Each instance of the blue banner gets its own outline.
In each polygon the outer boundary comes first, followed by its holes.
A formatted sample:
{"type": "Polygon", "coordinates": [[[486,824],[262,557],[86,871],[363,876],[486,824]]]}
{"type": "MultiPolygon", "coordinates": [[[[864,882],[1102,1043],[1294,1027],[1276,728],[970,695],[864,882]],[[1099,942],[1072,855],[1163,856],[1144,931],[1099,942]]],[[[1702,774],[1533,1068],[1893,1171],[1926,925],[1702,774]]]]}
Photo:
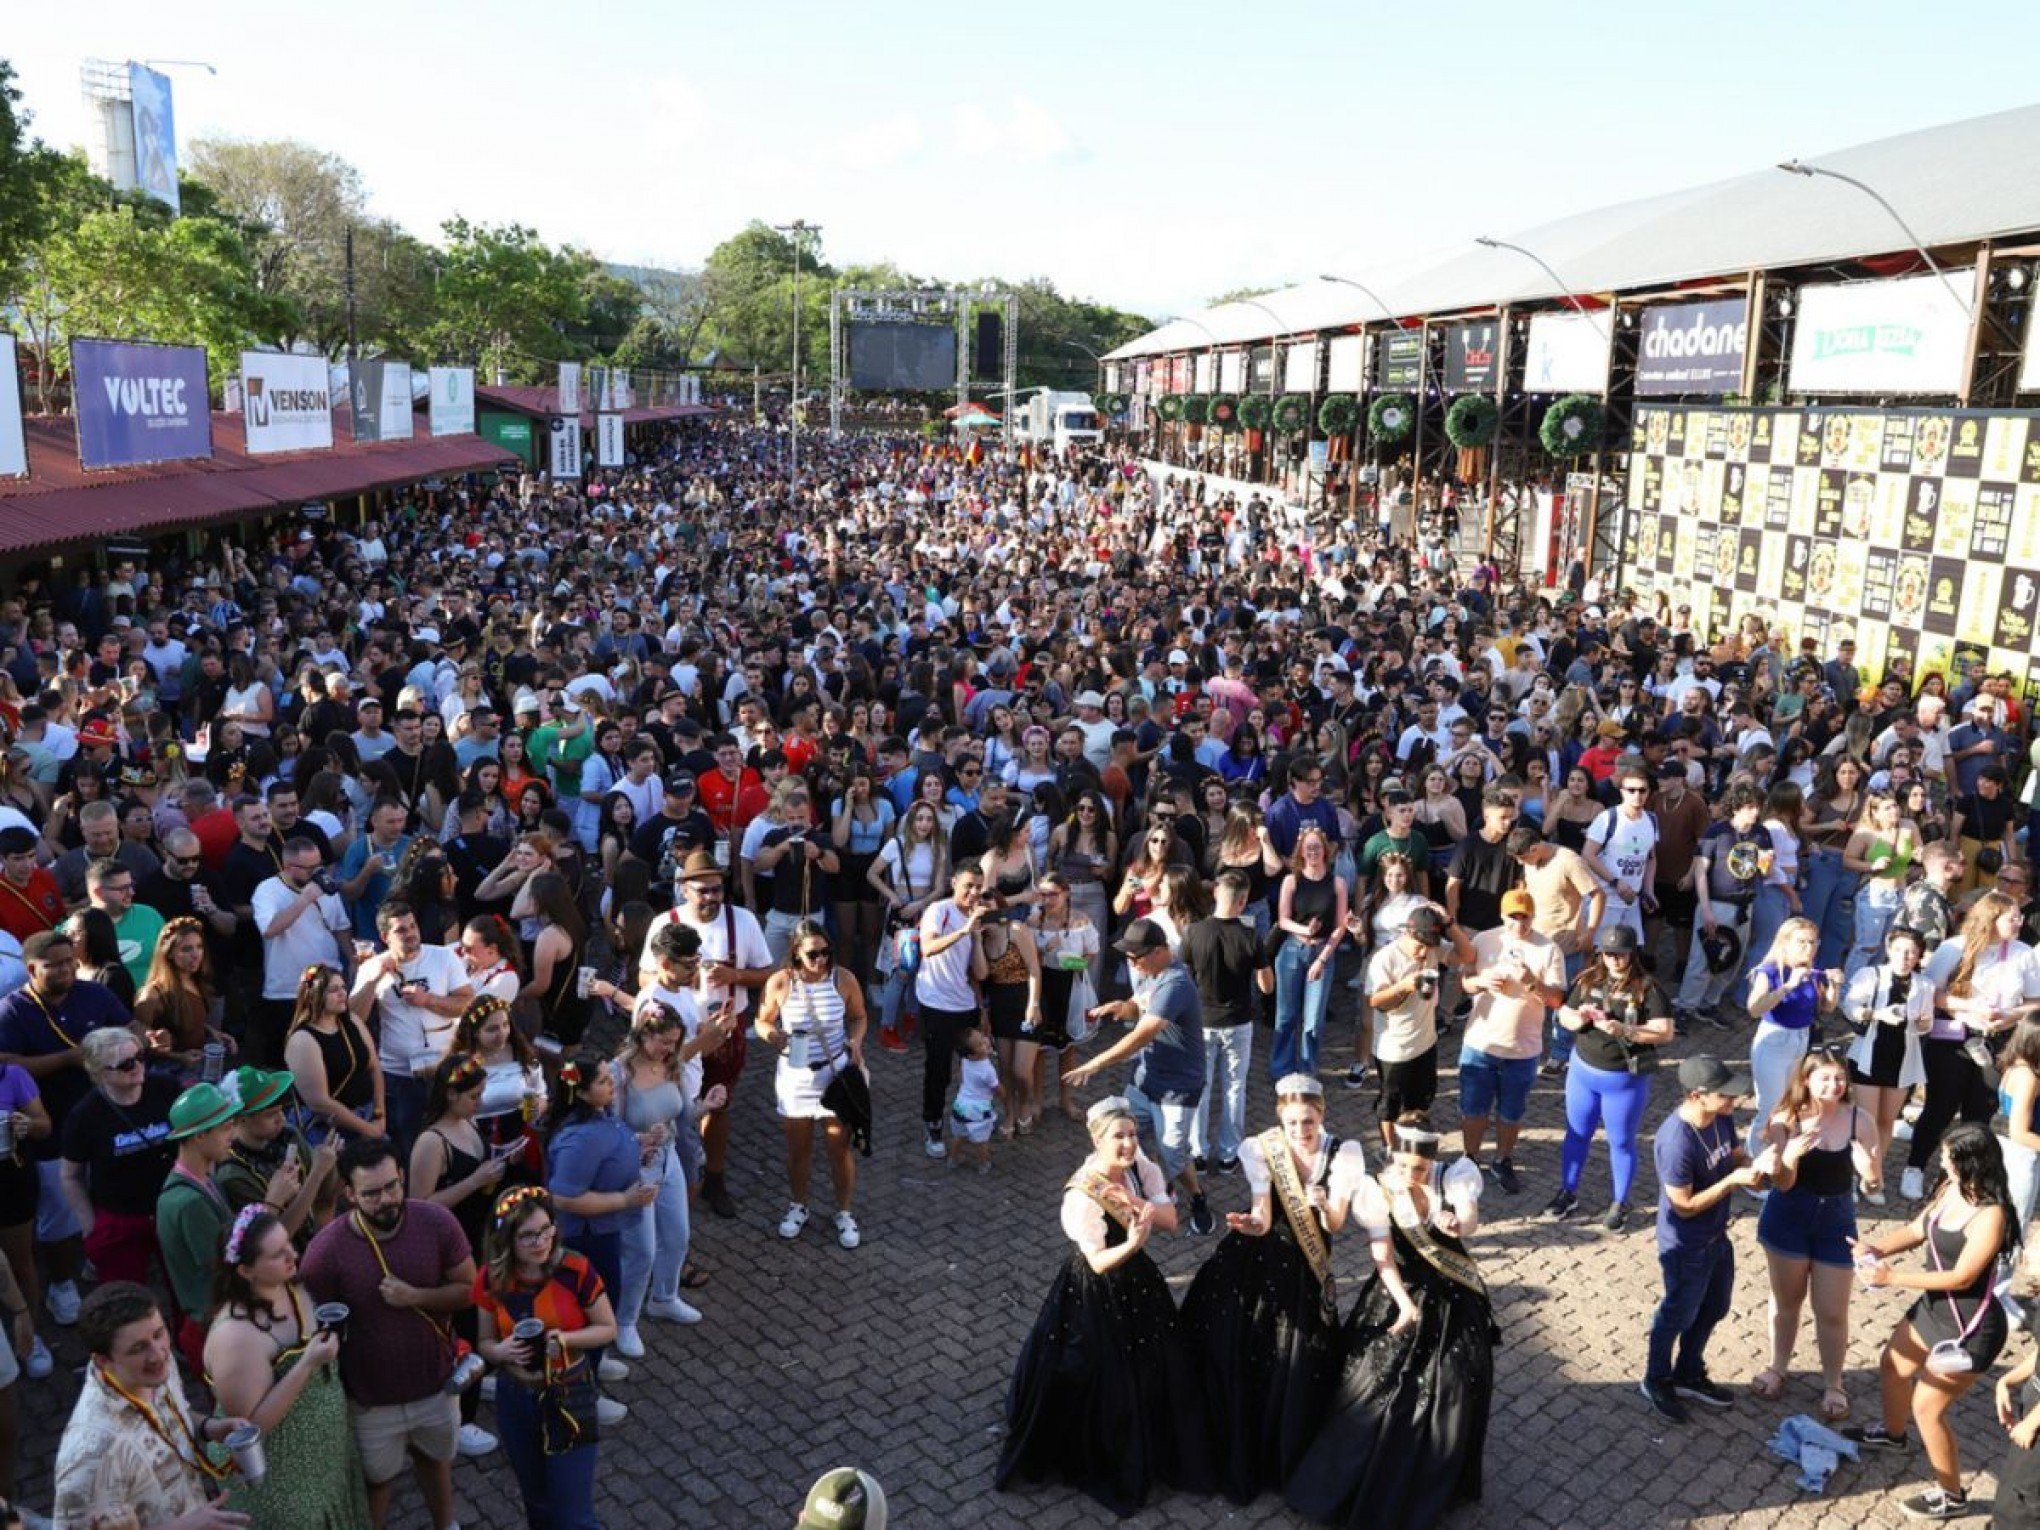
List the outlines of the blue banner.
{"type": "Polygon", "coordinates": [[[137,63],[130,63],[130,74],[137,189],[168,206],[173,214],[181,210],[171,83],[168,77],[137,63]]]}
{"type": "Polygon", "coordinates": [[[206,358],[203,348],[78,339],[71,346],[80,462],[87,470],[213,456],[206,358]]]}

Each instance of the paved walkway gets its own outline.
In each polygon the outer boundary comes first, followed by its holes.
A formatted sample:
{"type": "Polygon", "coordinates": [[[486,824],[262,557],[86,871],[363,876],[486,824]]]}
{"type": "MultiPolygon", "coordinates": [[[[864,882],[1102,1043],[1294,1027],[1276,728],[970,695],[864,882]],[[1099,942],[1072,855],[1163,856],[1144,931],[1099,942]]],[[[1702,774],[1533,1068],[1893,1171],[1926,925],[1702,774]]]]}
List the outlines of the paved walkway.
{"type": "MultiPolygon", "coordinates": [[[[822,1174],[808,1231],[796,1246],[776,1237],[783,1180],[765,1073],[748,1075],[739,1098],[736,1189],[744,1215],[734,1223],[703,1216],[697,1248],[714,1281],[698,1298],[709,1319],[697,1328],[648,1327],[649,1358],[615,1391],[634,1411],[603,1443],[601,1511],[608,1526],[789,1526],[809,1482],[827,1467],[855,1461],[878,1473],[902,1530],[973,1525],[1079,1526],[1107,1522],[1090,1502],[1056,1490],[996,1496],[990,1489],[1009,1365],[1066,1245],[1057,1226],[1058,1187],[1086,1149],[1081,1126],[1057,1119],[1023,1142],[997,1144],[989,1176],[925,1159],[916,1118],[920,1060],[874,1053],[879,1135],[856,1197],[866,1241],[855,1253],[835,1246],[822,1174]]],[[[1557,1084],[1540,1081],[1519,1159],[1527,1184],[1517,1199],[1490,1189],[1474,1248],[1494,1290],[1504,1343],[1498,1357],[1485,1504],[1451,1518],[1451,1527],[1841,1526],[1901,1524],[1894,1492],[1917,1490],[1924,1462],[1883,1456],[1841,1471],[1828,1498],[1806,1498],[1763,1444],[1784,1415],[1816,1409],[1809,1333],[1784,1403],[1761,1405],[1740,1388],[1761,1362],[1766,1286],[1748,1209],[1735,1222],[1740,1277],[1733,1314],[1716,1340],[1714,1373],[1742,1394],[1733,1412],[1662,1427],[1635,1392],[1644,1331],[1659,1285],[1647,1215],[1618,1237],[1587,1224],[1552,1228],[1533,1219],[1554,1186],[1560,1122],[1557,1084]]],[[[81,1346],[65,1331],[53,1380],[23,1383],[22,1498],[46,1507],[57,1434],[75,1393],[81,1346]]],[[[1900,1295],[1858,1292],[1849,1381],[1860,1419],[1874,1409],[1876,1350],[1904,1307],[1900,1295]]],[[[456,1470],[466,1530],[523,1524],[507,1465],[499,1454],[456,1470]]],[[[1237,1510],[1224,1500],[1166,1496],[1128,1523],[1139,1527],[1298,1524],[1274,1499],[1237,1510]]],[[[2003,1438],[1990,1416],[1989,1386],[1979,1386],[1957,1411],[1958,1429],[1971,1470],[1994,1462],[2003,1438]]],[[[1180,1292],[1211,1244],[1186,1237],[1158,1239],[1157,1258],[1180,1292]]],[[[1338,1133],[1372,1132],[1373,1114],[1333,1083],[1330,1122],[1338,1133]]],[[[1609,1194],[1604,1146],[1589,1165],[1582,1204],[1597,1219],[1609,1194]]],[[[1337,1250],[1342,1285],[1357,1278],[1365,1247],[1349,1236],[1337,1250]]],[[[1243,1180],[1218,1181],[1220,1211],[1245,1206],[1243,1180]]],[[[395,1526],[423,1525],[415,1492],[404,1489],[395,1526]]],[[[1655,1129],[1676,1085],[1663,1074],[1648,1124],[1655,1129]]],[[[1265,1079],[1257,1087],[1252,1126],[1271,1118],[1265,1079]]],[[[1656,1192],[1647,1170],[1637,1199],[1647,1211],[1656,1192]]]]}

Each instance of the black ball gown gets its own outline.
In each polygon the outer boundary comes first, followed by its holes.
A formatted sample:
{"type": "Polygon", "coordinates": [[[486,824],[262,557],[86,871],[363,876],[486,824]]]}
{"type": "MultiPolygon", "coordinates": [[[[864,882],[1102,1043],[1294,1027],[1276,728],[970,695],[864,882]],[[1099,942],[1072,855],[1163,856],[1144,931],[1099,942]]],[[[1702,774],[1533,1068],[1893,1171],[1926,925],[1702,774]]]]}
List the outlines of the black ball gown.
{"type": "Polygon", "coordinates": [[[1499,1338],[1484,1285],[1460,1241],[1419,1223],[1406,1192],[1391,1196],[1391,1234],[1402,1277],[1421,1317],[1402,1333],[1388,1333],[1400,1313],[1378,1273],[1369,1275],[1344,1326],[1346,1357],[1333,1409],[1291,1480],[1285,1497],[1292,1508],[1323,1524],[1358,1530],[1429,1530],[1458,1502],[1479,1500],[1493,1375],[1493,1347],[1499,1338]]]}
{"type": "MultiPolygon", "coordinates": [[[[1242,1505],[1264,1490],[1281,1490],[1297,1467],[1333,1401],[1343,1352],[1332,1286],[1319,1278],[1302,1248],[1289,1205],[1274,1192],[1271,1228],[1265,1236],[1229,1232],[1196,1276],[1182,1308],[1182,1328],[1199,1365],[1220,1488],[1242,1505]]],[[[1318,1167],[1304,1185],[1329,1183],[1338,1140],[1327,1137],[1318,1167]]],[[[1289,1152],[1287,1145],[1256,1140],[1262,1155],[1289,1152]]]]}
{"type": "MultiPolygon", "coordinates": [[[[1080,1248],[1069,1256],[1052,1285],[1015,1365],[1007,1406],[1008,1436],[994,1480],[1000,1490],[1019,1480],[1057,1480],[1080,1490],[1120,1517],[1139,1511],[1156,1482],[1190,1491],[1208,1491],[1211,1481],[1200,1391],[1166,1282],[1144,1250],[1099,1275],[1080,1248]]],[[[1144,1196],[1160,1201],[1167,1192],[1158,1169],[1143,1158],[1136,1166],[1144,1196]]],[[[1121,1247],[1129,1236],[1118,1220],[1104,1216],[1105,1248],[1121,1247]]]]}

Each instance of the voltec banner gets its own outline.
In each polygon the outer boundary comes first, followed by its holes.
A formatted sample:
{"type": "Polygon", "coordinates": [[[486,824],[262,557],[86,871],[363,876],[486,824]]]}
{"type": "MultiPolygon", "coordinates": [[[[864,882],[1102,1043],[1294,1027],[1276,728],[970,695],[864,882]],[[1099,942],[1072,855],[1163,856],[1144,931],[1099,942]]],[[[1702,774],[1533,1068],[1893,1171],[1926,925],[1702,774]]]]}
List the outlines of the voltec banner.
{"type": "Polygon", "coordinates": [[[1969,324],[1968,312],[1938,275],[1895,280],[1809,286],[1801,289],[1789,373],[1790,391],[1809,394],[1955,394],[1960,388],[1969,324]]]}
{"type": "Polygon", "coordinates": [[[1493,391],[1496,371],[1498,323],[1490,320],[1455,326],[1448,331],[1446,350],[1446,390],[1455,393],[1481,393],[1493,391]]]}
{"type": "Polygon", "coordinates": [[[324,358],[272,353],[244,352],[241,356],[242,404],[246,449],[252,454],[329,449],[333,446],[332,407],[327,364],[324,358]]]}
{"type": "Polygon", "coordinates": [[[410,439],[413,433],[409,365],[405,362],[379,359],[352,363],[350,367],[350,389],[354,439],[358,442],[410,439]]]}
{"type": "Polygon", "coordinates": [[[582,475],[582,432],[578,416],[556,416],[551,420],[549,463],[550,474],[554,480],[579,480],[582,475]]]}
{"type": "Polygon", "coordinates": [[[476,419],[473,370],[465,368],[434,367],[429,369],[429,429],[433,437],[475,432],[476,419]]]}
{"type": "Polygon", "coordinates": [[[1423,368],[1424,332],[1420,329],[1387,331],[1378,335],[1375,342],[1376,380],[1378,388],[1385,391],[1412,390],[1421,384],[1423,368]]]}
{"type": "Polygon", "coordinates": [[[1593,312],[1539,313],[1530,320],[1523,388],[1530,393],[1602,393],[1606,388],[1609,358],[1609,316],[1593,312]]]}
{"type": "Polygon", "coordinates": [[[23,420],[21,381],[18,367],[16,342],[12,336],[0,334],[0,477],[25,477],[28,469],[23,420]]]}
{"type": "Polygon", "coordinates": [[[1747,308],[1743,299],[1656,306],[1644,310],[1634,389],[1638,396],[1700,395],[1718,397],[1741,390],[1747,344],[1747,308]]]}
{"type": "Polygon", "coordinates": [[[71,343],[80,462],[87,470],[212,456],[206,357],[202,348],[77,339],[71,343]]]}
{"type": "Polygon", "coordinates": [[[582,408],[581,393],[581,367],[579,363],[561,362],[558,367],[557,395],[557,408],[562,415],[578,415],[582,408]]]}
{"type": "Polygon", "coordinates": [[[620,414],[606,413],[597,415],[597,465],[604,468],[620,468],[626,465],[623,420],[620,414]]]}

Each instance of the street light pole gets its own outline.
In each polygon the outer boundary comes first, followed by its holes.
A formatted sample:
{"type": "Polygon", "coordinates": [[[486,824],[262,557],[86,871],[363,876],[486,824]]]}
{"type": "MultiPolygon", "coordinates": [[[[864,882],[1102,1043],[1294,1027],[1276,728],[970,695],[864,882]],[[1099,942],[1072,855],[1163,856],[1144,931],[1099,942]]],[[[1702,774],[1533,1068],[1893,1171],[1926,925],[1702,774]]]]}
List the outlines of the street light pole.
{"type": "Polygon", "coordinates": [[[1918,234],[1890,201],[1873,187],[1856,177],[1824,167],[1812,165],[1793,159],[1778,163],[1777,169],[1805,178],[1824,177],[1851,186],[1874,200],[1898,227],[1933,274],[1938,277],[1965,316],[1974,318],[1972,303],[1961,295],[1946,270],[1934,260],[1918,234]]]}
{"type": "Polygon", "coordinates": [[[1383,300],[1368,286],[1352,278],[1331,274],[1321,274],[1319,280],[1353,287],[1367,297],[1380,309],[1384,319],[1394,322],[1398,317],[1383,300]]]}
{"type": "Polygon", "coordinates": [[[1480,235],[1474,242],[1485,247],[1508,250],[1523,256],[1538,266],[1552,281],[1561,295],[1576,312],[1586,313],[1590,312],[1579,298],[1572,293],[1566,280],[1548,263],[1533,251],[1521,245],[1480,235]]]}
{"type": "Polygon", "coordinates": [[[789,415],[789,464],[788,487],[790,506],[797,492],[798,464],[798,436],[800,409],[800,268],[802,248],[807,235],[820,233],[820,228],[798,219],[789,225],[775,226],[775,230],[789,235],[793,249],[791,384],[789,415]]]}

